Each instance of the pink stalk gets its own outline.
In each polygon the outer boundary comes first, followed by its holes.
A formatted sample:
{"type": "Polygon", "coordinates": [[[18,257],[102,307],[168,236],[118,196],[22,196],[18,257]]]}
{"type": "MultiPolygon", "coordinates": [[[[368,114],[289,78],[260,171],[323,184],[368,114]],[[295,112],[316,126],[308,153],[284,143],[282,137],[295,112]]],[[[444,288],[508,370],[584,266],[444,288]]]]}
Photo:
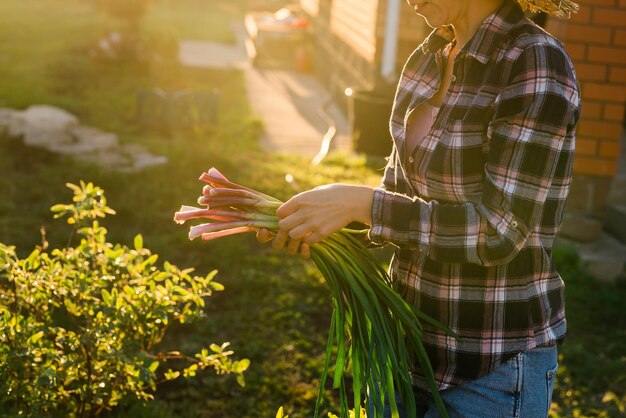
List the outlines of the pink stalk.
{"type": "Polygon", "coordinates": [[[223,230],[241,227],[266,228],[271,229],[277,229],[277,222],[242,220],[244,221],[217,222],[213,223],[208,223],[192,226],[189,231],[189,239],[192,240],[204,234],[223,230]]]}
{"type": "Polygon", "coordinates": [[[213,167],[212,167],[208,170],[208,174],[212,176],[217,178],[221,178],[223,180],[228,182],[229,181],[226,176],[223,175],[217,168],[213,167]]]}
{"type": "Polygon", "coordinates": [[[255,228],[247,226],[242,227],[238,227],[224,230],[215,232],[203,233],[202,236],[202,240],[207,241],[219,238],[226,236],[233,235],[246,232],[251,232],[256,230],[255,228]]]}
{"type": "Polygon", "coordinates": [[[208,171],[203,173],[199,178],[199,180],[207,182],[215,187],[237,189],[246,190],[250,192],[254,193],[267,199],[273,201],[278,201],[275,198],[242,185],[232,182],[226,178],[223,174],[219,172],[216,168],[212,167],[208,171]]]}
{"type": "Polygon", "coordinates": [[[264,197],[254,192],[251,192],[247,190],[229,188],[213,187],[206,185],[203,189],[203,195],[208,196],[224,197],[228,196],[239,197],[244,197],[252,199],[261,200],[265,199],[264,197]]]}
{"type": "Polygon", "coordinates": [[[198,200],[198,204],[207,206],[210,208],[215,208],[229,206],[237,207],[246,206],[255,206],[260,203],[258,200],[236,197],[226,197],[218,198],[207,196],[201,196],[198,200]]]}
{"type": "Polygon", "coordinates": [[[209,172],[205,172],[200,176],[199,180],[206,182],[216,187],[229,188],[246,190],[253,191],[253,190],[246,187],[232,182],[227,179],[220,174],[219,176],[211,173],[212,168],[209,172]]]}
{"type": "Polygon", "coordinates": [[[174,214],[174,219],[177,223],[182,224],[186,221],[199,218],[205,218],[220,221],[232,221],[240,219],[247,218],[245,213],[237,211],[217,210],[204,209],[191,206],[182,206],[180,210],[174,214]]]}

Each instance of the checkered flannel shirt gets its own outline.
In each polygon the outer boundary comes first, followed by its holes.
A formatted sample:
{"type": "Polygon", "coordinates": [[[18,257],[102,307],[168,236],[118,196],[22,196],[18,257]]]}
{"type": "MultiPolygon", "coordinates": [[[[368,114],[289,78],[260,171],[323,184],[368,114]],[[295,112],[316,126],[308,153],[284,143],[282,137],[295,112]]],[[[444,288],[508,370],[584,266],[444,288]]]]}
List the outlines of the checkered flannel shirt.
{"type": "MultiPolygon", "coordinates": [[[[408,114],[437,91],[446,47],[454,38],[449,27],[435,29],[408,60],[399,81],[390,122],[394,146],[380,187],[375,189],[369,238],[375,244],[393,243],[396,247],[390,267],[393,279],[407,300],[454,331],[460,337],[456,339],[424,323],[424,340],[440,390],[486,375],[518,352],[553,343],[563,338],[566,332],[562,280],[551,261],[551,249],[562,215],[572,176],[575,130],[580,108],[579,90],[572,64],[561,43],[526,18],[522,10],[513,2],[506,3],[484,21],[474,36],[460,51],[455,60],[451,84],[431,130],[413,150],[405,148],[408,114]]],[[[412,373],[416,386],[425,388],[422,372],[417,367],[412,373]]]]}

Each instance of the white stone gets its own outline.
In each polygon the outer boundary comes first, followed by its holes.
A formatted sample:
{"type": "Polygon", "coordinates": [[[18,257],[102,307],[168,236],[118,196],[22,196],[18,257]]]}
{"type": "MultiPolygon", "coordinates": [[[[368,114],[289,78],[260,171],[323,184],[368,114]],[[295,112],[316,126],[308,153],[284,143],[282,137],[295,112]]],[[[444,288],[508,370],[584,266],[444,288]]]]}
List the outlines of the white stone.
{"type": "Polygon", "coordinates": [[[15,118],[17,112],[11,109],[5,108],[0,108],[0,136],[5,134],[8,131],[13,119],[15,118]]]}
{"type": "Polygon", "coordinates": [[[0,126],[7,126],[11,123],[11,119],[15,117],[18,112],[12,109],[8,108],[0,108],[0,126]]]}
{"type": "Polygon", "coordinates": [[[105,150],[97,152],[85,154],[79,154],[75,157],[80,160],[99,165],[106,168],[113,169],[128,168],[132,167],[132,159],[126,155],[119,152],[119,150],[113,149],[109,150],[105,150]]]}
{"type": "Polygon", "coordinates": [[[109,169],[121,171],[136,171],[144,168],[167,163],[168,159],[164,156],[153,155],[144,145],[133,143],[120,146],[118,136],[113,133],[103,131],[95,127],[80,125],[77,117],[61,109],[46,105],[37,105],[30,107],[24,111],[0,108],[0,134],[6,133],[11,137],[23,137],[23,141],[27,145],[40,147],[56,153],[73,155],[77,159],[102,166],[109,169]]]}
{"type": "Polygon", "coordinates": [[[22,136],[25,123],[21,115],[23,113],[14,109],[6,108],[0,108],[0,133],[5,133],[11,138],[16,138],[22,136]]]}
{"type": "Polygon", "coordinates": [[[47,129],[31,125],[27,123],[23,128],[22,132],[23,140],[26,145],[47,148],[47,149],[64,144],[70,144],[74,141],[71,135],[67,130],[53,129],[47,129]]]}
{"type": "Polygon", "coordinates": [[[163,156],[159,156],[151,154],[136,154],[134,157],[134,162],[133,164],[135,168],[139,170],[145,168],[158,165],[166,164],[168,161],[167,157],[163,156]]]}
{"type": "Polygon", "coordinates": [[[148,154],[150,153],[148,149],[144,146],[140,144],[134,143],[128,143],[121,145],[120,150],[124,153],[132,156],[138,154],[148,154]]]}
{"type": "Polygon", "coordinates": [[[67,130],[79,125],[79,119],[74,115],[60,108],[48,105],[32,105],[22,112],[21,116],[25,123],[28,125],[44,129],[59,131],[67,130]]]}
{"type": "Polygon", "coordinates": [[[69,132],[69,129],[79,125],[79,119],[75,116],[57,107],[46,105],[33,105],[20,113],[18,119],[11,128],[10,136],[23,136],[24,144],[32,146],[38,146],[46,148],[58,146],[62,144],[70,144],[73,140],[72,136],[69,132]]]}
{"type": "Polygon", "coordinates": [[[164,156],[157,156],[150,152],[147,148],[140,144],[131,143],[129,144],[125,144],[121,146],[121,151],[129,156],[133,161],[133,171],[157,165],[166,164],[169,160],[164,156]]]}
{"type": "Polygon", "coordinates": [[[83,144],[88,145],[94,148],[100,150],[108,149],[117,147],[119,144],[118,136],[114,133],[106,132],[94,127],[82,125],[70,129],[70,132],[77,142],[83,144]]]}
{"type": "Polygon", "coordinates": [[[43,147],[52,152],[60,154],[68,155],[87,154],[92,153],[98,151],[98,149],[93,143],[73,142],[75,143],[55,144],[49,144],[43,147]]]}

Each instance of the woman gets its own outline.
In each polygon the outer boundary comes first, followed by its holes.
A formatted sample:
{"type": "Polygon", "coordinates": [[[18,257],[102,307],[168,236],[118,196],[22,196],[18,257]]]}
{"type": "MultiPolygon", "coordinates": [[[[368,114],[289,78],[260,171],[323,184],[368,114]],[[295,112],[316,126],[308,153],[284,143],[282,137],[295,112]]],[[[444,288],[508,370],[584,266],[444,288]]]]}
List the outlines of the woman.
{"type": "MultiPolygon", "coordinates": [[[[447,411],[454,417],[545,417],[548,413],[557,364],[557,345],[566,335],[562,281],[551,262],[551,250],[571,181],[575,130],[580,108],[579,92],[572,63],[560,43],[526,18],[519,2],[531,9],[562,15],[577,7],[566,0],[409,0],[409,4],[435,29],[407,61],[397,88],[390,124],[394,145],[380,188],[339,184],[324,186],[296,195],[277,210],[281,228],[273,240],[273,246],[308,257],[310,246],[353,221],[370,224],[369,239],[376,244],[391,243],[397,247],[389,271],[409,302],[450,327],[460,337],[456,340],[425,324],[424,340],[447,411]]],[[[418,367],[412,373],[420,416],[438,416],[418,367]]],[[[258,232],[261,242],[271,238],[266,231],[258,232]]]]}

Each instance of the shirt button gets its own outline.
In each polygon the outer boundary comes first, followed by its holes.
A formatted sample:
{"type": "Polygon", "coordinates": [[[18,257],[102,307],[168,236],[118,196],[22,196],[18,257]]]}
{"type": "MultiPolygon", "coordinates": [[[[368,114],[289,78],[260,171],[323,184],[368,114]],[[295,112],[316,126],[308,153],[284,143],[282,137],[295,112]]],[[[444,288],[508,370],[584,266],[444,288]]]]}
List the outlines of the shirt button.
{"type": "Polygon", "coordinates": [[[414,163],[414,157],[412,156],[409,157],[409,162],[412,163],[414,163]]]}
{"type": "Polygon", "coordinates": [[[513,228],[517,228],[518,227],[518,223],[517,221],[513,221],[512,220],[511,225],[513,228]]]}
{"type": "Polygon", "coordinates": [[[451,77],[451,82],[456,82],[457,79],[456,75],[453,74],[451,77]]]}

